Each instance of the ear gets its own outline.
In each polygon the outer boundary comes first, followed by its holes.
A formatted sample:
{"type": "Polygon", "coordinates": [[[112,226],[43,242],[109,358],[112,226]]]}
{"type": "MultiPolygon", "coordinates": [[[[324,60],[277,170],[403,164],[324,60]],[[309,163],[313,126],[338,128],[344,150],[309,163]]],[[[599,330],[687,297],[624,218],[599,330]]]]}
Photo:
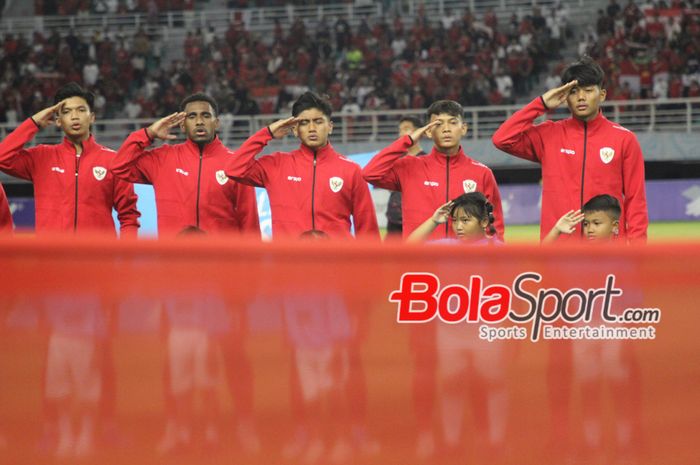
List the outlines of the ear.
{"type": "Polygon", "coordinates": [[[612,231],[615,236],[619,235],[619,220],[615,220],[613,223],[613,226],[612,231]]]}
{"type": "Polygon", "coordinates": [[[488,218],[486,218],[481,220],[480,225],[483,230],[486,231],[489,225],[489,221],[488,218]]]}
{"type": "Polygon", "coordinates": [[[215,131],[218,131],[220,127],[220,122],[218,117],[215,119],[214,126],[215,131]]]}
{"type": "Polygon", "coordinates": [[[332,120],[329,119],[329,131],[328,133],[329,135],[332,134],[333,128],[333,124],[332,120]]]}
{"type": "Polygon", "coordinates": [[[90,122],[91,125],[95,123],[95,114],[96,113],[92,112],[91,111],[90,122]]]}
{"type": "Polygon", "coordinates": [[[461,133],[462,137],[466,136],[466,135],[468,131],[468,126],[466,122],[463,122],[462,125],[461,133]]]}
{"type": "Polygon", "coordinates": [[[600,94],[600,98],[599,100],[601,103],[605,101],[607,94],[607,93],[606,89],[602,89],[601,87],[600,94]]]}

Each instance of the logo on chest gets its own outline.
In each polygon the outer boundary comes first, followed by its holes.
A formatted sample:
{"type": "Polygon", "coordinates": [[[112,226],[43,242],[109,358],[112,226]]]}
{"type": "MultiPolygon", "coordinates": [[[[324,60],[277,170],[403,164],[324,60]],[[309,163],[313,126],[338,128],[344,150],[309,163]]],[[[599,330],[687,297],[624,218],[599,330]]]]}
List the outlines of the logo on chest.
{"type": "Polygon", "coordinates": [[[220,170],[216,171],[215,176],[217,181],[221,186],[225,185],[228,180],[228,178],[225,173],[224,170],[220,170]]]}
{"type": "Polygon", "coordinates": [[[424,186],[433,187],[439,187],[439,183],[434,181],[424,181],[424,186]]]}
{"type": "Polygon", "coordinates": [[[301,182],[302,180],[302,178],[298,176],[287,176],[287,180],[293,182],[301,182]]]}
{"type": "Polygon", "coordinates": [[[614,149],[609,147],[604,147],[600,149],[600,157],[603,162],[603,163],[608,164],[613,160],[615,153],[614,149]]]}
{"type": "Polygon", "coordinates": [[[61,173],[65,173],[65,170],[59,167],[51,167],[51,171],[54,172],[61,173]]]}
{"type": "Polygon", "coordinates": [[[468,193],[475,192],[477,188],[477,184],[476,181],[470,179],[467,179],[463,180],[463,189],[465,193],[468,193]]]}
{"type": "Polygon", "coordinates": [[[95,166],[92,171],[94,176],[96,180],[101,181],[104,179],[107,173],[107,169],[103,167],[99,166],[95,166]]]}
{"type": "Polygon", "coordinates": [[[330,189],[335,193],[339,192],[342,188],[344,183],[343,179],[339,177],[331,177],[329,180],[330,189]]]}
{"type": "Polygon", "coordinates": [[[180,168],[176,168],[175,172],[182,175],[187,176],[190,174],[186,171],[180,168]]]}

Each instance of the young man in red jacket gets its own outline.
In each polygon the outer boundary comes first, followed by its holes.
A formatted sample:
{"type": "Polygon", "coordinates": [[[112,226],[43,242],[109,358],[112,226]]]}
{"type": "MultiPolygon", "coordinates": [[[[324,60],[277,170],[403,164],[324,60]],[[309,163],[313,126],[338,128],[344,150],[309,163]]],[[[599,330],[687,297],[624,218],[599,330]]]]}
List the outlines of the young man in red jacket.
{"type": "Polygon", "coordinates": [[[104,232],[115,235],[115,226],[111,209],[116,209],[121,227],[121,235],[135,237],[139,226],[138,218],[140,214],[136,206],[137,197],[134,192],[132,184],[116,178],[108,170],[114,151],[97,144],[89,129],[96,119],[93,111],[94,95],[75,83],[70,83],[57,91],[54,105],[39,112],[25,121],[0,143],[0,170],[10,175],[33,182],[36,208],[36,229],[38,233],[49,231],[70,232],[104,232]],[[23,148],[41,128],[54,124],[54,116],[56,125],[63,130],[65,136],[62,143],[55,145],[40,145],[30,148],[23,148]]]}
{"type": "MultiPolygon", "coordinates": [[[[514,114],[500,126],[491,139],[496,147],[510,154],[542,164],[543,186],[540,235],[543,239],[561,217],[570,210],[578,210],[591,198],[601,194],[609,194],[617,198],[623,208],[620,223],[620,236],[632,241],[645,241],[647,236],[648,218],[644,178],[644,161],[638,141],[632,132],[605,118],[599,108],[607,95],[603,86],[604,74],[600,66],[587,56],[567,68],[562,75],[562,86],[548,91],[514,114]],[[548,121],[535,125],[534,120],[566,102],[572,117],[559,121],[548,121]]],[[[580,239],[584,233],[578,225],[573,235],[561,236],[560,240],[580,239]]]]}
{"type": "Polygon", "coordinates": [[[158,219],[158,230],[160,235],[174,235],[191,225],[208,233],[243,233],[260,237],[260,230],[254,189],[229,180],[224,173],[224,166],[231,153],[221,142],[217,136],[219,126],[217,102],[206,94],[198,93],[185,98],[180,105],[181,111],[160,119],[147,128],[132,133],[121,146],[110,168],[116,176],[131,182],[154,185],[158,219]],[[170,134],[170,129],[179,125],[188,138],[184,143],[173,145],[163,145],[154,149],[148,149],[155,139],[172,140],[176,137],[170,134]]]}
{"type": "Polygon", "coordinates": [[[0,185],[0,234],[12,232],[13,228],[12,215],[9,206],[8,200],[5,193],[1,183],[0,185]]]}
{"type": "Polygon", "coordinates": [[[306,92],[293,104],[292,117],[278,121],[254,134],[231,156],[225,172],[232,179],[247,184],[266,188],[270,199],[273,236],[278,237],[290,236],[297,237],[310,230],[322,231],[332,238],[352,238],[351,225],[354,225],[355,236],[379,238],[374,205],[367,185],[362,178],[359,166],[335,151],[329,141],[333,126],[331,120],[331,107],[327,100],[312,92],[306,92]],[[300,148],[289,153],[278,152],[255,159],[271,139],[283,137],[291,131],[301,140],[300,148]]]}
{"type": "MultiPolygon", "coordinates": [[[[403,238],[407,237],[428,218],[432,216],[437,208],[462,194],[477,191],[482,192],[494,207],[495,226],[498,239],[503,240],[504,226],[500,194],[493,173],[489,168],[465,155],[461,146],[461,139],[467,134],[467,125],[463,118],[463,108],[459,103],[449,100],[441,100],[433,103],[428,110],[429,124],[415,130],[412,134],[403,136],[375,156],[363,169],[364,180],[378,187],[402,192],[403,230],[403,238]],[[420,157],[403,157],[409,147],[418,141],[425,133],[432,139],[434,146],[430,154],[420,157]]],[[[442,227],[436,229],[429,239],[437,239],[453,236],[452,228],[447,223],[442,227]]]]}

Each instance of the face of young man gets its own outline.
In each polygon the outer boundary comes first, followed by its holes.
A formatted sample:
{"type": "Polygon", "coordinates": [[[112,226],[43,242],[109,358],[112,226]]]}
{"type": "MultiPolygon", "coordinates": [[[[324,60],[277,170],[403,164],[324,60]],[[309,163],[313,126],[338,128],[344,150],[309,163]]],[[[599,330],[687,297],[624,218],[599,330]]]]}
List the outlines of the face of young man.
{"type": "Polygon", "coordinates": [[[483,238],[486,225],[486,221],[480,221],[475,217],[465,212],[463,208],[456,208],[452,217],[452,224],[453,230],[457,238],[469,242],[476,241],[483,238]]]}
{"type": "Polygon", "coordinates": [[[190,141],[197,143],[202,144],[211,142],[215,137],[219,126],[219,121],[211,104],[204,101],[193,101],[186,105],[184,111],[186,115],[181,127],[190,141]]]}
{"type": "Polygon", "coordinates": [[[86,100],[81,97],[74,96],[64,100],[62,105],[59,110],[56,123],[63,131],[66,136],[72,140],[85,140],[89,138],[91,124],[94,123],[95,117],[86,100]]]}
{"type": "Polygon", "coordinates": [[[600,104],[605,100],[606,94],[606,90],[595,85],[580,87],[576,86],[571,89],[567,98],[567,104],[572,114],[577,118],[584,121],[590,121],[598,115],[600,104]]]}
{"type": "Polygon", "coordinates": [[[324,146],[327,144],[329,136],[332,132],[333,125],[329,118],[320,110],[315,108],[311,108],[297,114],[298,122],[294,130],[294,134],[301,140],[302,144],[312,149],[316,149],[324,146]]]}
{"type": "Polygon", "coordinates": [[[441,152],[451,154],[456,152],[460,146],[461,140],[467,133],[467,125],[460,117],[451,115],[444,113],[436,115],[434,113],[430,118],[430,122],[440,120],[439,124],[427,131],[429,136],[432,140],[436,147],[441,152]]]}
{"type": "Polygon", "coordinates": [[[609,241],[618,233],[619,227],[619,221],[614,219],[607,213],[603,211],[586,212],[584,218],[582,225],[586,239],[592,241],[609,241]]]}

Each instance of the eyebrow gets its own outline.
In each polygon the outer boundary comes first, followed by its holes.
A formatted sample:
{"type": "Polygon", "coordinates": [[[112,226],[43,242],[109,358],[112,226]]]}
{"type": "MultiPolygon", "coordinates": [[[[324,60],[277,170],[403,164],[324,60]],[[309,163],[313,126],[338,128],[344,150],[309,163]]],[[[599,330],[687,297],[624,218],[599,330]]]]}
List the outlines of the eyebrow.
{"type": "Polygon", "coordinates": [[[187,117],[192,116],[199,114],[206,115],[204,116],[209,115],[211,116],[213,114],[209,111],[204,111],[200,112],[192,111],[187,113],[187,117]]]}

